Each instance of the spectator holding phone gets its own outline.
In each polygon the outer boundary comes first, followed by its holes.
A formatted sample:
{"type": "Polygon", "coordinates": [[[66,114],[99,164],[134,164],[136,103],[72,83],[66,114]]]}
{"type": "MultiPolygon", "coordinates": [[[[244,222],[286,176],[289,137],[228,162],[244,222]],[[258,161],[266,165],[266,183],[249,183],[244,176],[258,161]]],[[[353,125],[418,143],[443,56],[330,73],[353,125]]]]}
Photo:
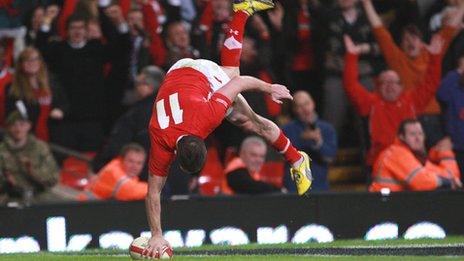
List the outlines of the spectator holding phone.
{"type": "MultiPolygon", "coordinates": [[[[328,190],[329,188],[327,177],[328,171],[328,165],[335,157],[337,149],[337,136],[334,127],[329,123],[319,119],[315,111],[315,102],[307,91],[297,91],[293,96],[293,110],[297,118],[293,121],[283,127],[283,131],[298,150],[306,151],[312,158],[312,171],[314,179],[312,190],[319,191],[328,190]]],[[[294,189],[289,188],[289,191],[294,191],[294,189]]],[[[291,182],[284,182],[288,184],[291,182]]]]}

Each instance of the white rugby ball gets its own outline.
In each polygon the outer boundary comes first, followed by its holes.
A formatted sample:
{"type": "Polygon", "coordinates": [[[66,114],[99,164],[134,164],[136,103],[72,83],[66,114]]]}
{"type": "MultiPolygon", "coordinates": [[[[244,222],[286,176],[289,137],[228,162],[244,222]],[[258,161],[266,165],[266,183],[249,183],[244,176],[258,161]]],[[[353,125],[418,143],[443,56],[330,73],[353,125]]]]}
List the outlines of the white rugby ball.
{"type": "Polygon", "coordinates": [[[148,244],[149,238],[145,237],[139,237],[135,239],[134,239],[129,248],[129,252],[132,259],[136,260],[147,259],[170,259],[173,255],[173,250],[171,247],[167,246],[163,246],[161,253],[157,253],[152,257],[142,256],[142,253],[145,248],[148,244]]]}

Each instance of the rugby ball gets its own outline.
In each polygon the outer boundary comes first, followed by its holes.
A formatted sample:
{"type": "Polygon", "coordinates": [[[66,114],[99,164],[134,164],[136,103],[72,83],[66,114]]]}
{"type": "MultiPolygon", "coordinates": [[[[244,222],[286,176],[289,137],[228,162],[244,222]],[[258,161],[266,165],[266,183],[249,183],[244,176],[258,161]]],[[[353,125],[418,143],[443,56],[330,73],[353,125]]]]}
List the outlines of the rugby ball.
{"type": "Polygon", "coordinates": [[[142,253],[145,248],[148,244],[149,238],[145,237],[139,237],[135,239],[134,239],[129,248],[129,252],[132,259],[136,260],[147,259],[170,259],[173,255],[173,250],[171,247],[167,246],[163,246],[161,253],[157,253],[152,257],[143,256],[142,253]]]}

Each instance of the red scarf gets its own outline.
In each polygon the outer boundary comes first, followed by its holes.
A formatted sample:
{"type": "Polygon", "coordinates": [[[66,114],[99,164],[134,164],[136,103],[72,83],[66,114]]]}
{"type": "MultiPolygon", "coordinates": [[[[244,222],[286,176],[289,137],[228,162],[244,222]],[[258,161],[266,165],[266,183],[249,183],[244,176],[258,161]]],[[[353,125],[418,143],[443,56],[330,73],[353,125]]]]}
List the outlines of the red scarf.
{"type": "Polygon", "coordinates": [[[37,99],[38,103],[40,107],[40,111],[39,116],[36,123],[35,129],[35,133],[38,138],[42,140],[47,141],[49,140],[48,125],[48,120],[51,109],[52,97],[49,91],[42,89],[38,89],[36,90],[35,91],[35,95],[37,99]]]}
{"type": "Polygon", "coordinates": [[[5,110],[6,98],[5,87],[11,83],[12,78],[12,74],[5,69],[0,72],[0,126],[2,127],[4,126],[5,116],[5,110]]]}

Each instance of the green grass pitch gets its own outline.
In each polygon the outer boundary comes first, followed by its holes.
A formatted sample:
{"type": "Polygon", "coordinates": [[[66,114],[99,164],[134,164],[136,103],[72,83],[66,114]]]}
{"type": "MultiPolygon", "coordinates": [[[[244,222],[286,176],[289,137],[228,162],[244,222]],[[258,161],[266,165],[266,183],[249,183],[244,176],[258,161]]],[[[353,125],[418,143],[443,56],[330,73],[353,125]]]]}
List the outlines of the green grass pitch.
{"type": "MultiPolygon", "coordinates": [[[[464,247],[464,237],[449,237],[442,240],[425,239],[421,240],[389,240],[375,241],[353,240],[340,240],[328,243],[287,244],[265,245],[254,244],[239,246],[205,246],[194,248],[182,248],[174,249],[174,255],[173,260],[185,261],[190,260],[216,260],[227,261],[250,260],[265,261],[302,260],[369,260],[378,261],[389,260],[464,260],[464,256],[445,256],[441,257],[433,256],[364,256],[354,255],[350,256],[318,255],[292,255],[284,254],[285,250],[291,249],[310,248],[316,249],[333,248],[357,248],[361,247],[374,249],[380,247],[414,247],[428,248],[434,246],[453,246],[464,247]],[[232,255],[233,251],[242,250],[256,250],[267,250],[271,249],[277,251],[282,250],[282,255],[278,254],[274,255],[232,255]],[[189,256],[189,251],[220,251],[223,250],[231,251],[231,255],[211,256],[189,256]]],[[[102,250],[96,249],[75,253],[51,253],[45,252],[30,254],[14,254],[0,255],[0,261],[8,261],[19,260],[29,261],[43,260],[62,261],[81,260],[85,261],[114,260],[131,260],[126,251],[116,250],[102,250]]]]}

